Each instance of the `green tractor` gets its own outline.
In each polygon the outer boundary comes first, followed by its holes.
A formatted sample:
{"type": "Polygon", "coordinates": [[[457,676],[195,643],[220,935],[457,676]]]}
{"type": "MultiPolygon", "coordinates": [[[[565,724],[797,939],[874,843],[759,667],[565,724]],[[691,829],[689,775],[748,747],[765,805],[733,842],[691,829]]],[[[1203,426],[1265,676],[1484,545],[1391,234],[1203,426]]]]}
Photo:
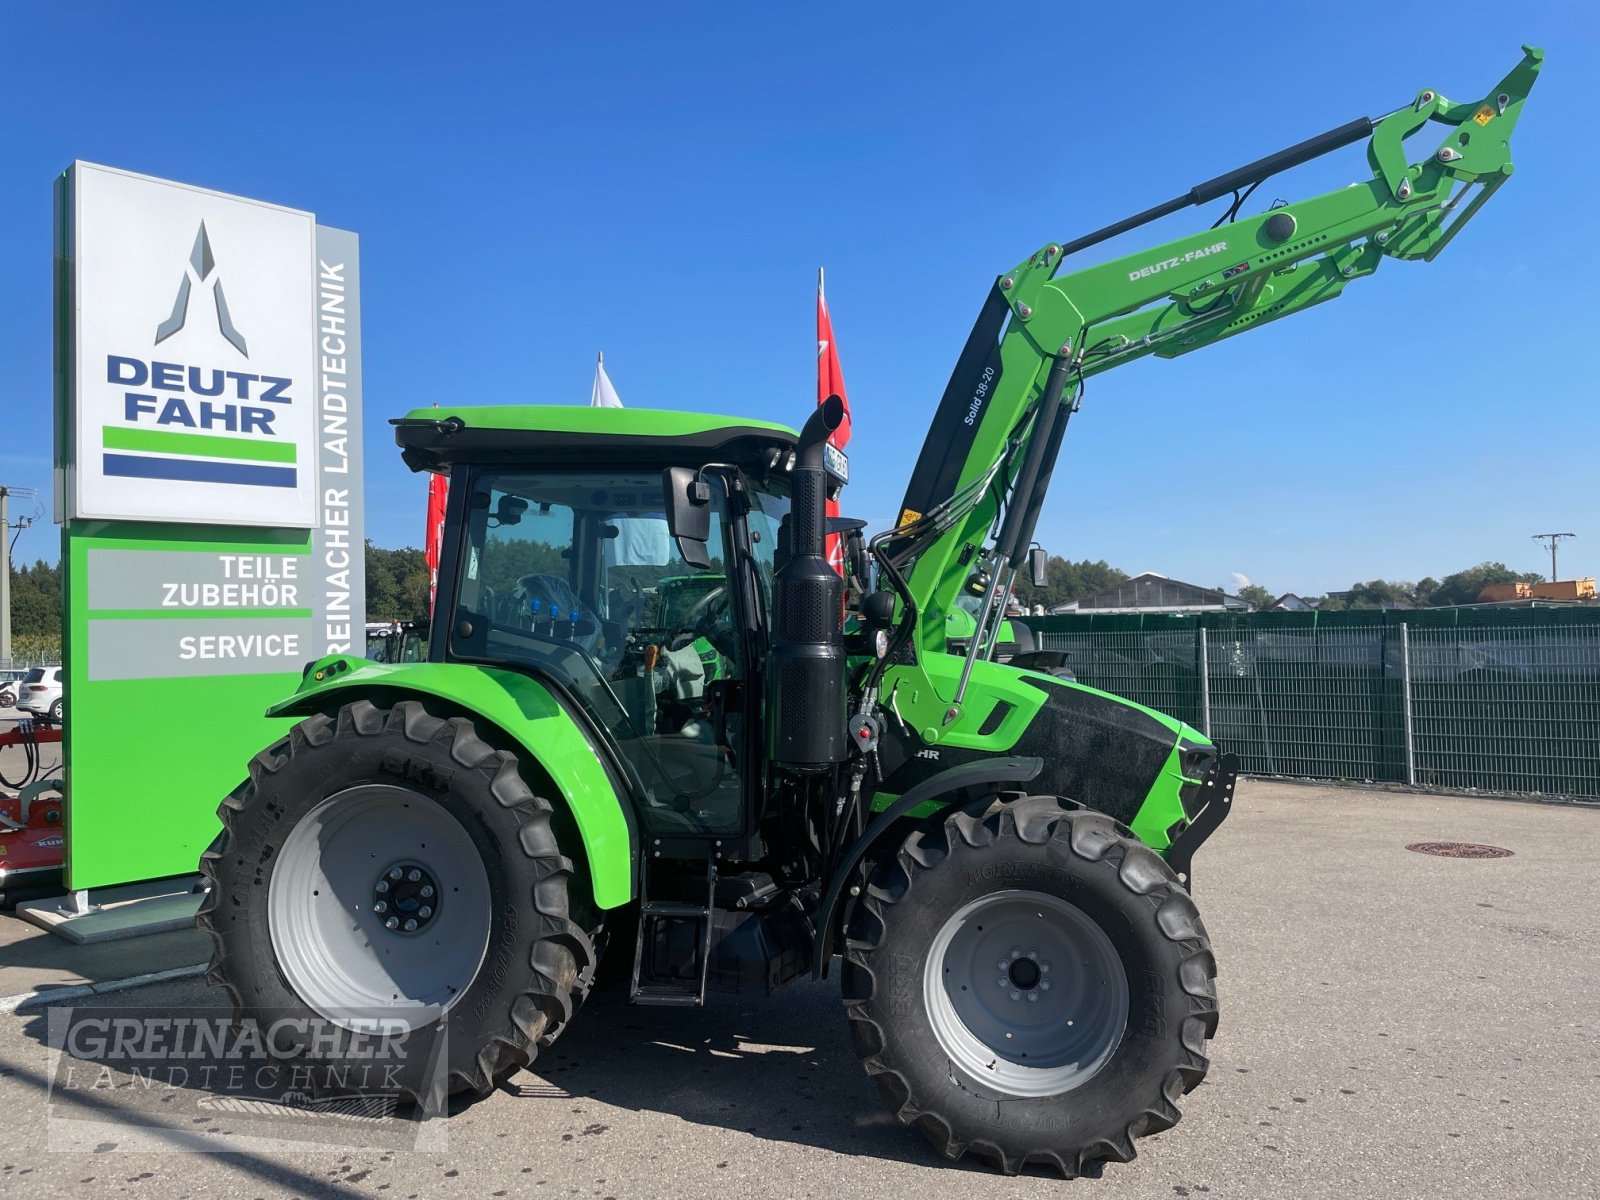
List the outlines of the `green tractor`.
{"type": "Polygon", "coordinates": [[[425,662],[380,664],[340,655],[309,663],[298,691],[269,711],[294,723],[221,806],[222,832],[201,863],[211,885],[199,921],[215,943],[210,973],[312,1091],[384,1089],[438,1112],[449,1096],[484,1096],[561,1034],[601,975],[613,975],[636,1004],[700,1006],[713,991],[764,995],[838,967],[845,1013],[866,1069],[896,1115],[952,1160],[970,1151],[1009,1173],[1037,1163],[1070,1176],[1134,1156],[1134,1139],[1174,1125],[1180,1099],[1204,1078],[1218,1017],[1213,950],[1192,896],[1191,857],[1228,814],[1237,765],[1194,728],[1116,696],[996,656],[1002,606],[1019,571],[1043,565],[1032,538],[1066,428],[1089,377],[1143,356],[1172,358],[1333,298],[1388,258],[1430,260],[1510,173],[1509,137],[1543,58],[1533,49],[1484,100],[1456,105],[1430,88],[1387,117],[1354,121],[1071,243],[1050,243],[997,279],[939,405],[894,527],[868,538],[862,523],[824,516],[849,467],[828,437],[842,417],[837,397],[813,409],[802,429],[700,414],[558,407],[421,408],[394,423],[405,462],[450,477],[442,561],[425,662]],[[1365,137],[1372,177],[1323,196],[1242,216],[1243,197],[1265,177],[1365,137]],[[1063,274],[1062,261],[1149,220],[1232,195],[1211,230],[1063,274]],[[368,1050],[407,1045],[377,1080],[333,1071],[359,1042],[368,1050]],[[1408,164],[1403,140],[1432,120],[1448,130],[1436,152],[1408,164]],[[962,595],[983,596],[952,653],[950,623],[962,595]],[[829,534],[845,539],[844,577],[823,556],[829,534]]]}

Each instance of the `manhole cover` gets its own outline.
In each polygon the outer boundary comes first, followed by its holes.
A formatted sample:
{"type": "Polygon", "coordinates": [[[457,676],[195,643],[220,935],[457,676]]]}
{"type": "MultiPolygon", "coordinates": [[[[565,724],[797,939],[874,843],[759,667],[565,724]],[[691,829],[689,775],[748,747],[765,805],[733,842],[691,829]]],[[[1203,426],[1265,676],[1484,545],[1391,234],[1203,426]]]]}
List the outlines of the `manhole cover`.
{"type": "Polygon", "coordinates": [[[1448,841],[1441,842],[1421,842],[1408,844],[1405,849],[1424,854],[1448,858],[1473,859],[1486,859],[1503,858],[1513,856],[1514,852],[1505,848],[1484,844],[1448,841]]]}

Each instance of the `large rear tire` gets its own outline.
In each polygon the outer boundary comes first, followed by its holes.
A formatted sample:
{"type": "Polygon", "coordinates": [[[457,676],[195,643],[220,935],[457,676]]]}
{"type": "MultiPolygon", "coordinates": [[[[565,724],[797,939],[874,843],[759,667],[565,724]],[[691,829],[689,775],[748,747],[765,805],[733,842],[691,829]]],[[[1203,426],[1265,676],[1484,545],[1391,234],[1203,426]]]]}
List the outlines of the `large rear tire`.
{"type": "Polygon", "coordinates": [[[574,868],[557,843],[550,802],[532,793],[513,755],[485,744],[465,718],[440,719],[412,700],[383,709],[361,699],[330,715],[311,716],[250,762],[249,777],[221,805],[222,832],[200,861],[211,886],[197,920],[214,944],[207,980],[229,992],[236,1015],[274,1033],[274,1053],[295,1064],[295,1086],[308,1091],[355,1090],[349,1069],[356,1054],[374,1046],[373,1030],[385,1031],[374,1054],[386,1070],[355,1075],[373,1087],[440,1112],[447,1096],[483,1097],[561,1032],[591,982],[595,956],[590,938],[572,915],[568,884],[574,868]]]}
{"type": "Polygon", "coordinates": [[[945,1158],[958,1159],[969,1150],[1009,1175],[1029,1164],[1045,1164],[1069,1178],[1135,1157],[1134,1138],[1168,1129],[1180,1118],[1177,1100],[1198,1085],[1207,1071],[1206,1044],[1217,1026],[1214,958],[1195,905],[1163,860],[1103,814],[1069,809],[1055,797],[1036,796],[993,805],[982,816],[963,811],[909,836],[895,855],[878,865],[851,923],[842,978],[846,1010],[865,1067],[900,1120],[921,1130],[945,1158]]]}

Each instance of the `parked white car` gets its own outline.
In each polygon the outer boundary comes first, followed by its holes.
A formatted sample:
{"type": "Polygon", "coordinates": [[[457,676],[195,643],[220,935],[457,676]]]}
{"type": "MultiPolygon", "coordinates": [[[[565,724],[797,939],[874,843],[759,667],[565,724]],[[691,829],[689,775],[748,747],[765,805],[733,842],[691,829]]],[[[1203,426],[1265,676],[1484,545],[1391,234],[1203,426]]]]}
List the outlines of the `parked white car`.
{"type": "Polygon", "coordinates": [[[62,721],[64,686],[61,667],[38,667],[30,670],[20,683],[17,707],[23,711],[46,717],[57,724],[62,721]]]}

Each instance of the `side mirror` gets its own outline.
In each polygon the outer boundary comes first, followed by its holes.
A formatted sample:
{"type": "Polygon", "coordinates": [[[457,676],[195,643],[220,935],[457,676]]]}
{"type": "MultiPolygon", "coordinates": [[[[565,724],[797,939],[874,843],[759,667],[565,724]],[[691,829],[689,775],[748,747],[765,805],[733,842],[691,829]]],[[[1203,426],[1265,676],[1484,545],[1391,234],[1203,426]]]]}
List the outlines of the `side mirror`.
{"type": "Polygon", "coordinates": [[[1048,586],[1048,553],[1041,547],[1034,546],[1029,552],[1029,561],[1032,587],[1037,588],[1044,588],[1048,586]]]}
{"type": "Polygon", "coordinates": [[[669,467],[663,473],[668,527],[686,564],[697,569],[707,569],[710,565],[707,543],[710,537],[711,487],[693,467],[669,467]]]}

